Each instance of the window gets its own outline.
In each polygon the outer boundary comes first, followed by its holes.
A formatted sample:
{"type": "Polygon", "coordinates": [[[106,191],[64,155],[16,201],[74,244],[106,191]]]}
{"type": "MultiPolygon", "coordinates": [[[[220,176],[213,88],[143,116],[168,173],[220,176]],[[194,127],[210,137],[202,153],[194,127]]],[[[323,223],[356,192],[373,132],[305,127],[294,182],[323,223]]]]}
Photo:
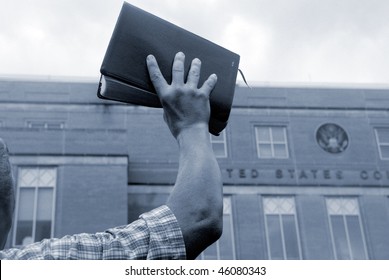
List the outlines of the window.
{"type": "Polygon", "coordinates": [[[356,198],[328,198],[326,201],[330,224],[331,236],[336,259],[367,259],[367,253],[364,235],[362,228],[359,210],[358,201],[356,198]]]}
{"type": "Polygon", "coordinates": [[[236,259],[234,241],[233,224],[231,206],[231,197],[223,197],[223,233],[219,240],[210,246],[200,254],[199,259],[208,260],[231,260],[236,259]]]}
{"type": "Polygon", "coordinates": [[[211,134],[210,135],[210,139],[214,153],[217,158],[226,158],[227,156],[227,149],[226,134],[224,129],[220,134],[219,136],[215,136],[211,134]]]}
{"type": "Polygon", "coordinates": [[[389,128],[376,128],[375,131],[376,138],[377,144],[379,150],[380,158],[384,160],[389,160],[389,128]]]}
{"type": "Polygon", "coordinates": [[[13,236],[13,246],[27,245],[28,244],[39,241],[45,238],[51,238],[53,234],[54,207],[57,172],[56,168],[48,168],[19,168],[17,185],[18,187],[16,205],[16,221],[13,236]]]}
{"type": "Polygon", "coordinates": [[[64,129],[65,125],[64,122],[58,121],[27,121],[27,127],[31,129],[39,129],[56,130],[60,130],[64,129]]]}
{"type": "Polygon", "coordinates": [[[266,237],[269,259],[301,259],[301,248],[295,208],[295,202],[293,197],[265,197],[263,200],[265,220],[266,237]]]}
{"type": "Polygon", "coordinates": [[[257,154],[259,158],[277,158],[279,159],[284,158],[288,158],[289,156],[287,140],[286,127],[282,126],[255,126],[256,143],[257,149],[257,154]]]}

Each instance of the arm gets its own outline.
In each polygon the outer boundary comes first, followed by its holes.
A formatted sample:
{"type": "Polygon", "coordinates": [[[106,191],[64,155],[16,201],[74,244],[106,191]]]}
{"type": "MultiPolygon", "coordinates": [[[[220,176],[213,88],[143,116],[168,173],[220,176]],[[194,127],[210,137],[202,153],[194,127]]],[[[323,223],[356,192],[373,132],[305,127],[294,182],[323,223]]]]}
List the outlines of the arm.
{"type": "Polygon", "coordinates": [[[185,57],[183,53],[178,53],[174,59],[172,73],[172,84],[168,84],[162,75],[154,57],[150,55],[147,59],[147,64],[151,79],[163,106],[164,112],[164,118],[172,134],[176,138],[179,149],[179,168],[176,182],[167,202],[168,206],[175,215],[181,228],[183,235],[188,259],[194,259],[208,246],[214,242],[220,237],[222,230],[222,183],[220,170],[212,149],[209,137],[208,126],[210,111],[209,96],[217,81],[216,75],[211,75],[200,88],[197,87],[199,82],[201,63],[198,59],[193,59],[186,83],[184,81],[184,63],[185,57]]]}

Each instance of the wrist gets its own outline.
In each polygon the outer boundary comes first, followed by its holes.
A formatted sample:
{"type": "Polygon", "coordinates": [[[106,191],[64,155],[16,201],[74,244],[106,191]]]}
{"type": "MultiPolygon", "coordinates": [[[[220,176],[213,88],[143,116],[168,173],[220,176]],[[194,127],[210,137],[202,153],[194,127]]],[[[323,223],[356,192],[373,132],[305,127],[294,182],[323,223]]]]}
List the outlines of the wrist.
{"type": "Polygon", "coordinates": [[[208,129],[208,124],[203,123],[199,123],[197,124],[183,128],[178,134],[176,138],[179,146],[181,148],[188,148],[200,146],[209,146],[210,148],[210,139],[208,129]]]}

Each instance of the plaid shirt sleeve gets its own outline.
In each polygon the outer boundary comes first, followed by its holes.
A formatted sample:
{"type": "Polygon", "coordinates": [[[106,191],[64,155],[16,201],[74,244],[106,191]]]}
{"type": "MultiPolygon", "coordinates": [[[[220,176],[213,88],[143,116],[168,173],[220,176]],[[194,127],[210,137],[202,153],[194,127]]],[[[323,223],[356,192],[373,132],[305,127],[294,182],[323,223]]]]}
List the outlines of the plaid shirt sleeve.
{"type": "Polygon", "coordinates": [[[164,205],[151,211],[141,215],[139,219],[128,225],[114,228],[101,233],[91,234],[84,233],[75,235],[68,236],[58,239],[46,239],[40,242],[28,245],[21,248],[12,248],[0,252],[0,259],[82,259],[86,260],[103,259],[186,259],[185,246],[181,230],[174,215],[168,207],[164,205]]]}

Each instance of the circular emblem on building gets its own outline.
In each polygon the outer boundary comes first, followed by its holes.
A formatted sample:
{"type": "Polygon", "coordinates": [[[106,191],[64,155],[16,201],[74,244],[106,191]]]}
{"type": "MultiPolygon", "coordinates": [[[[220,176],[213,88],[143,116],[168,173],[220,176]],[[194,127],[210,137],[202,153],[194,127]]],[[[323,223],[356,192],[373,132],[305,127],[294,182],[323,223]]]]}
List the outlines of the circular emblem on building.
{"type": "Polygon", "coordinates": [[[348,136],[346,132],[343,128],[336,124],[332,123],[327,123],[319,127],[316,134],[316,138],[317,142],[321,148],[327,152],[335,154],[343,152],[348,147],[349,141],[348,136]]]}

